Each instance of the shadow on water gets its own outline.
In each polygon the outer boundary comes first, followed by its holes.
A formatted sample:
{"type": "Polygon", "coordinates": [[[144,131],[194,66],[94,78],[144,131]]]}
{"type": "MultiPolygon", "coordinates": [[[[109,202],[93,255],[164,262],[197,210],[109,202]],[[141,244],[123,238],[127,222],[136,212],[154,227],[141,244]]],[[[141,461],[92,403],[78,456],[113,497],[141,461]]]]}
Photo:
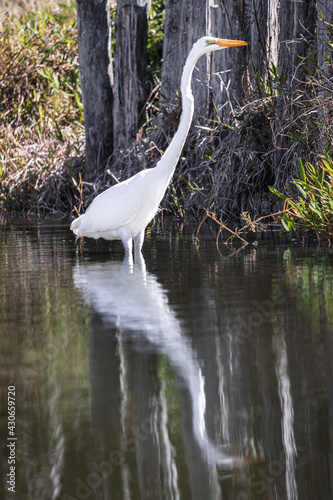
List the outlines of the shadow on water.
{"type": "MultiPolygon", "coordinates": [[[[17,490],[20,498],[35,499],[208,499],[255,500],[263,498],[304,499],[330,498],[333,458],[332,410],[333,400],[332,360],[333,264],[330,250],[266,244],[233,252],[225,249],[219,254],[213,239],[203,239],[198,249],[186,235],[151,235],[144,249],[144,257],[133,263],[109,251],[109,246],[86,243],[81,254],[67,228],[59,225],[31,226],[6,226],[0,234],[1,312],[0,320],[1,350],[1,406],[5,405],[8,385],[16,386],[17,428],[17,490]]],[[[2,435],[6,436],[6,415],[2,414],[0,421],[2,435]]],[[[6,472],[8,453],[4,446],[2,464],[6,472]]],[[[3,498],[11,498],[4,481],[2,485],[3,498]]]]}

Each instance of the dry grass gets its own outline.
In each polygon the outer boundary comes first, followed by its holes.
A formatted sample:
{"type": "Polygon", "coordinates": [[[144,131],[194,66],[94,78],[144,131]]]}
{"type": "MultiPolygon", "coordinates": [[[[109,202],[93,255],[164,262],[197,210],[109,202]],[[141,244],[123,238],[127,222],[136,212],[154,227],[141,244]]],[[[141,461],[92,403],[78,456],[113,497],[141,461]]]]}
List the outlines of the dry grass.
{"type": "Polygon", "coordinates": [[[53,214],[68,216],[73,207],[77,193],[75,177],[77,177],[76,171],[82,171],[82,157],[84,145],[84,133],[74,139],[67,138],[63,143],[55,138],[37,138],[33,135],[30,139],[23,138],[9,130],[7,140],[11,142],[13,157],[7,156],[5,167],[11,170],[11,175],[7,176],[1,184],[1,189],[6,194],[5,209],[19,213],[36,213],[44,215],[53,214]],[[19,161],[23,163],[20,169],[16,167],[19,161]]]}
{"type": "Polygon", "coordinates": [[[0,36],[1,59],[0,64],[0,201],[4,210],[20,212],[69,213],[73,207],[75,190],[71,178],[82,159],[84,145],[82,107],[80,95],[75,23],[75,9],[73,5],[69,8],[60,8],[53,12],[50,7],[35,14],[30,12],[22,17],[12,17],[7,13],[2,19],[2,30],[0,36]]]}
{"type": "MultiPolygon", "coordinates": [[[[9,12],[17,16],[24,14],[28,11],[33,10],[37,11],[38,10],[46,7],[53,8],[57,6],[60,2],[60,0],[47,0],[49,1],[43,0],[0,0],[0,16],[4,14],[5,12],[9,12]]],[[[64,0],[65,3],[68,0],[64,0]]]]}

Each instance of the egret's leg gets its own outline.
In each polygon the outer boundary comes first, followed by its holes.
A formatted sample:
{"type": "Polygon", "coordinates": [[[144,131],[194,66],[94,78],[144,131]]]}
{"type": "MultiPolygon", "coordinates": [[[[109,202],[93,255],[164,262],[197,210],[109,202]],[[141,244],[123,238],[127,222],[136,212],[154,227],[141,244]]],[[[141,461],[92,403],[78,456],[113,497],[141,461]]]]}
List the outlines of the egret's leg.
{"type": "Polygon", "coordinates": [[[137,252],[136,254],[135,252],[135,264],[137,271],[136,270],[137,273],[140,272],[142,279],[142,283],[146,285],[147,281],[146,265],[145,262],[144,258],[141,252],[137,252]]]}
{"type": "Polygon", "coordinates": [[[140,253],[143,245],[145,233],[145,227],[134,239],[134,247],[135,253],[140,253]]]}
{"type": "Polygon", "coordinates": [[[123,227],[119,229],[118,233],[124,247],[126,255],[127,254],[131,254],[132,252],[132,236],[130,232],[127,228],[123,227]]]}
{"type": "Polygon", "coordinates": [[[126,251],[125,256],[122,265],[122,274],[124,277],[125,280],[126,278],[126,276],[133,273],[134,261],[132,252],[129,253],[127,252],[126,251]]]}

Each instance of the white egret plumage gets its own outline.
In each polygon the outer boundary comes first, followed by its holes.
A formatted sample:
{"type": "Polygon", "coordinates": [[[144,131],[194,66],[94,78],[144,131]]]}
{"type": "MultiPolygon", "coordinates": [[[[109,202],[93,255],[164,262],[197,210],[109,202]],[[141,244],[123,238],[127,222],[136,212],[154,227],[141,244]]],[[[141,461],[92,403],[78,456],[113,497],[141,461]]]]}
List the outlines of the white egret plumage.
{"type": "Polygon", "coordinates": [[[179,127],[165,153],[155,167],[141,171],[127,180],[113,186],[96,197],[83,215],[72,222],[71,229],[77,237],[103,238],[107,240],[121,239],[126,253],[132,253],[133,239],[135,252],[140,252],[144,241],[145,229],[156,213],[174,172],[192,121],[194,109],[194,100],[191,88],[191,79],[194,67],[198,59],[205,54],[230,47],[245,46],[247,42],[236,40],[217,39],[210,37],[202,37],[194,45],[190,52],[185,64],[181,80],[182,112],[179,127]]]}

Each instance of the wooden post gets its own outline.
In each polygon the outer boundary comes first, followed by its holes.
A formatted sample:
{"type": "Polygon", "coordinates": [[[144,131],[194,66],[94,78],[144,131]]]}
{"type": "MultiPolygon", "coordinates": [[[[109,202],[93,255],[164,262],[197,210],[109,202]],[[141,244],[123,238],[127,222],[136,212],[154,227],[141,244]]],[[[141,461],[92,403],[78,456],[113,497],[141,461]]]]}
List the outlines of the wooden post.
{"type": "Polygon", "coordinates": [[[316,77],[319,85],[317,93],[318,100],[322,103],[318,111],[318,119],[322,125],[320,136],[320,153],[325,149],[325,142],[329,143],[331,139],[332,125],[331,109],[328,105],[332,98],[332,89],[333,67],[329,60],[333,60],[333,52],[331,42],[332,36],[329,30],[328,26],[333,24],[333,12],[331,0],[322,0],[317,4],[318,14],[317,43],[318,65],[318,69],[316,77]]]}
{"type": "MultiPolygon", "coordinates": [[[[213,54],[212,63],[212,96],[220,117],[223,122],[228,122],[239,97],[243,96],[243,83],[242,79],[244,75],[246,57],[248,48],[238,47],[239,48],[228,49],[217,52],[213,54]]],[[[211,27],[213,36],[229,39],[239,39],[247,41],[247,33],[244,27],[246,24],[245,19],[246,11],[244,5],[239,6],[235,0],[218,0],[215,4],[211,6],[211,27]]]]}
{"type": "Polygon", "coordinates": [[[84,108],[84,116],[86,140],[86,160],[85,171],[88,178],[92,177],[94,170],[98,167],[103,165],[112,152],[113,148],[113,119],[112,114],[113,94],[110,77],[112,70],[109,59],[109,24],[110,0],[77,0],[78,38],[79,61],[82,96],[84,108]]]}
{"type": "MultiPolygon", "coordinates": [[[[181,76],[185,61],[194,43],[201,37],[209,34],[209,24],[207,16],[207,0],[166,0],[165,21],[163,53],[162,84],[161,94],[166,97],[168,103],[172,101],[180,87],[181,76]]],[[[209,57],[203,57],[198,62],[193,74],[192,88],[195,101],[195,111],[193,123],[195,123],[200,115],[207,116],[208,109],[209,75],[209,57]]]]}
{"type": "Polygon", "coordinates": [[[137,132],[139,123],[144,117],[143,113],[147,97],[147,45],[148,23],[148,7],[151,0],[118,0],[116,16],[116,45],[114,61],[114,149],[129,147],[137,132]]]}
{"type": "Polygon", "coordinates": [[[315,0],[310,0],[306,2],[290,2],[290,0],[280,0],[279,19],[280,35],[279,58],[279,79],[281,83],[278,93],[276,107],[276,116],[273,126],[275,138],[275,149],[273,161],[274,165],[275,186],[280,189],[290,174],[290,170],[284,165],[298,165],[298,158],[301,154],[300,149],[295,147],[286,133],[286,126],[293,123],[299,113],[295,101],[296,93],[303,89],[307,71],[302,63],[304,58],[313,50],[317,19],[315,7],[315,0]]]}

